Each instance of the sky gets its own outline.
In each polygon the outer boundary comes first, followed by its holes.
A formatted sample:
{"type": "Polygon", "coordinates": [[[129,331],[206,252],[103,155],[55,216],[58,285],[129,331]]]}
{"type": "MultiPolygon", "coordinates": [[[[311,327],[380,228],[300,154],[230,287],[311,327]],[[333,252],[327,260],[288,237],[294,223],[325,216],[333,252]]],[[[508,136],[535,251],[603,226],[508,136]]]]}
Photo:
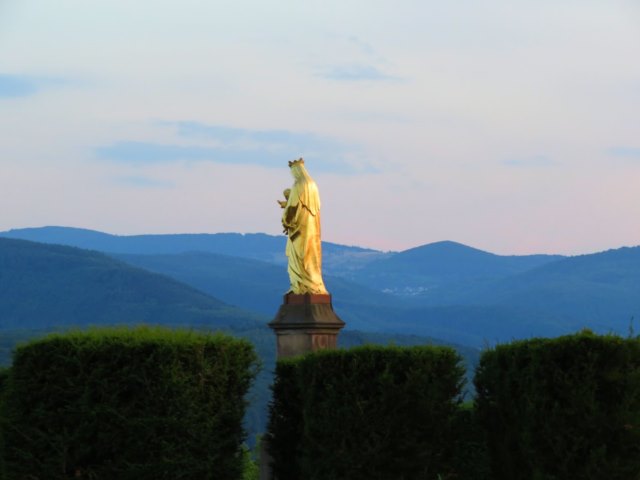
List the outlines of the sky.
{"type": "Polygon", "coordinates": [[[218,1],[190,0],[0,0],[0,230],[51,225],[75,226],[117,234],[249,232],[281,233],[277,201],[292,182],[287,162],[302,156],[321,193],[323,240],[384,250],[400,250],[448,239],[500,254],[560,253],[579,254],[640,244],[640,3],[636,0],[397,0],[218,1]]]}

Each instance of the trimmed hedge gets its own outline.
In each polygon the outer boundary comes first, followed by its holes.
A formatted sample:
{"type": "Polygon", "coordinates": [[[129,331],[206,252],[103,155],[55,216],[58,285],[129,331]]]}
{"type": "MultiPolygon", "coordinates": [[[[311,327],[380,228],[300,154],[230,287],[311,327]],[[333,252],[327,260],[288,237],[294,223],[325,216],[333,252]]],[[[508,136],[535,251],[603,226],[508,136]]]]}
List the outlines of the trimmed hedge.
{"type": "Polygon", "coordinates": [[[9,369],[4,368],[0,366],[0,480],[5,480],[4,450],[4,441],[2,428],[2,413],[3,397],[4,389],[8,379],[9,373],[9,369]]]}
{"type": "Polygon", "coordinates": [[[302,382],[299,382],[298,375],[300,361],[295,359],[283,359],[277,361],[274,382],[272,388],[273,395],[269,407],[269,420],[266,434],[263,439],[267,450],[272,459],[272,470],[274,478],[278,480],[292,480],[304,478],[301,473],[299,462],[302,454],[303,420],[303,409],[302,382]]]}
{"type": "Polygon", "coordinates": [[[472,402],[467,402],[460,407],[454,417],[452,428],[454,435],[454,439],[452,447],[454,452],[452,465],[454,465],[453,472],[449,477],[442,476],[442,480],[448,479],[465,480],[492,480],[489,468],[489,462],[486,444],[485,434],[479,422],[472,402]]]}
{"type": "Polygon", "coordinates": [[[322,351],[293,359],[280,360],[277,365],[267,444],[273,460],[273,470],[277,480],[304,480],[421,479],[454,478],[452,461],[455,455],[453,423],[460,404],[464,373],[460,358],[453,349],[442,347],[379,347],[367,346],[347,350],[322,351]]]}
{"type": "Polygon", "coordinates": [[[4,385],[8,377],[9,373],[9,369],[0,366],[0,397],[1,397],[3,390],[4,385]]]}
{"type": "Polygon", "coordinates": [[[587,331],[577,334],[553,339],[536,339],[501,345],[484,353],[477,370],[475,382],[477,391],[476,405],[479,417],[487,436],[493,480],[566,480],[596,479],[627,480],[640,478],[640,340],[609,336],[597,336],[587,331]]]}
{"type": "Polygon", "coordinates": [[[241,445],[245,435],[241,424],[246,405],[245,395],[257,370],[256,356],[249,342],[224,336],[154,328],[117,328],[53,335],[18,348],[6,387],[3,411],[7,479],[67,479],[71,478],[135,480],[182,479],[240,479],[242,474],[243,461],[241,445]]]}

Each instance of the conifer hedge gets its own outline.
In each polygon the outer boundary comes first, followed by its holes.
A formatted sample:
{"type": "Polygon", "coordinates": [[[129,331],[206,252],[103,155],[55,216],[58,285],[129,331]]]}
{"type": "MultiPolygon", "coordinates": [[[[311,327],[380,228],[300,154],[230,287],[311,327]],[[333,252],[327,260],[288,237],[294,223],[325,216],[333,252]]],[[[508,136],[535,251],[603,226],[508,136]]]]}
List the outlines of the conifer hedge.
{"type": "Polygon", "coordinates": [[[257,364],[256,356],[249,342],[224,336],[151,328],[126,329],[122,328],[53,335],[18,348],[6,386],[2,411],[7,479],[55,480],[72,478],[133,480],[184,479],[241,479],[242,462],[241,447],[244,436],[242,420],[246,404],[244,397],[256,372],[257,364]]]}
{"type": "Polygon", "coordinates": [[[449,476],[443,475],[437,480],[492,480],[489,469],[489,462],[486,445],[485,433],[476,414],[473,402],[466,402],[457,411],[452,423],[453,438],[452,447],[454,452],[452,464],[454,465],[449,476]]]}
{"type": "Polygon", "coordinates": [[[0,366],[0,480],[5,480],[4,452],[4,440],[2,428],[2,410],[4,388],[9,374],[9,369],[4,368],[0,366]]]}
{"type": "Polygon", "coordinates": [[[477,393],[476,405],[479,418],[487,436],[493,480],[570,480],[593,479],[628,480],[640,478],[640,339],[624,339],[613,335],[597,336],[587,331],[554,339],[536,339],[501,345],[483,354],[475,378],[477,393]]]}
{"type": "Polygon", "coordinates": [[[0,399],[2,394],[5,382],[8,377],[9,373],[9,369],[0,366],[0,399]]]}
{"type": "Polygon", "coordinates": [[[453,349],[441,347],[379,347],[368,346],[345,350],[323,351],[297,358],[278,361],[276,371],[267,444],[273,460],[273,470],[278,480],[295,480],[427,479],[448,478],[453,469],[452,460],[455,454],[452,425],[460,404],[464,373],[460,358],[453,349]]]}

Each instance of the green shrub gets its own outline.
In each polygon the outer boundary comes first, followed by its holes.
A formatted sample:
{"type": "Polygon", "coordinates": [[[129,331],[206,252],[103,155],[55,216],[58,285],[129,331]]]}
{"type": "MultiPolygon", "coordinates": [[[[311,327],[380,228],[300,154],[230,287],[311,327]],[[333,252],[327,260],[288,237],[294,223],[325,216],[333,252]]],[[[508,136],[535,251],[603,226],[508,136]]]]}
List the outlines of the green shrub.
{"type": "Polygon", "coordinates": [[[242,450],[242,457],[243,471],[241,479],[244,480],[259,480],[259,465],[256,459],[252,455],[252,453],[245,445],[242,450]]]}
{"type": "Polygon", "coordinates": [[[1,397],[4,387],[5,383],[8,378],[9,374],[9,369],[0,366],[0,395],[1,397]]]}
{"type": "Polygon", "coordinates": [[[6,368],[0,367],[0,480],[5,480],[4,450],[3,420],[2,413],[3,409],[2,409],[5,386],[6,386],[10,371],[6,368]]]}
{"type": "Polygon", "coordinates": [[[256,372],[256,358],[250,343],[225,336],[147,328],[129,329],[96,329],[85,333],[57,334],[18,348],[6,390],[4,410],[7,478],[51,480],[74,478],[101,479],[240,479],[243,467],[242,444],[244,437],[242,420],[246,404],[244,397],[256,372]]]}
{"type": "Polygon", "coordinates": [[[274,381],[272,388],[273,395],[269,407],[269,418],[268,431],[263,440],[266,448],[272,460],[272,472],[277,480],[292,480],[304,478],[301,473],[299,463],[302,452],[303,421],[302,388],[298,378],[299,359],[282,359],[277,362],[274,381]]]}
{"type": "Polygon", "coordinates": [[[454,350],[442,347],[367,347],[348,350],[322,351],[299,358],[281,361],[277,364],[269,432],[267,439],[277,480],[392,479],[423,479],[452,478],[454,450],[453,425],[455,415],[459,407],[464,370],[454,350]]]}
{"type": "Polygon", "coordinates": [[[476,374],[477,404],[478,415],[487,435],[493,480],[502,480],[565,480],[598,479],[627,480],[640,478],[640,340],[608,336],[597,336],[589,332],[552,339],[536,339],[499,346],[484,353],[476,374]]]}
{"type": "Polygon", "coordinates": [[[452,447],[454,452],[452,464],[455,466],[451,478],[462,480],[493,480],[489,473],[489,462],[486,444],[485,433],[480,424],[472,402],[467,402],[458,409],[454,417],[452,429],[453,430],[454,440],[452,447]]]}

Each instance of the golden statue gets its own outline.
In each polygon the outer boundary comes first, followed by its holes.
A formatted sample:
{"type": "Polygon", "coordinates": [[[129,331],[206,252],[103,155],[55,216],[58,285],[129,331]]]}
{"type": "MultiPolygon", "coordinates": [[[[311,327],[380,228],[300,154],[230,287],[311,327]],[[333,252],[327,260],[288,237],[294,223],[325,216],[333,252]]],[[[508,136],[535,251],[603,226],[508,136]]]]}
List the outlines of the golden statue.
{"type": "Polygon", "coordinates": [[[301,294],[327,294],[322,278],[321,267],[322,260],[321,245],[320,212],[320,199],[317,186],[306,170],[304,160],[300,159],[288,162],[294,181],[292,188],[284,190],[285,201],[277,201],[283,209],[282,222],[284,230],[288,237],[286,248],[286,254],[288,258],[288,272],[291,286],[288,293],[301,294]]]}

